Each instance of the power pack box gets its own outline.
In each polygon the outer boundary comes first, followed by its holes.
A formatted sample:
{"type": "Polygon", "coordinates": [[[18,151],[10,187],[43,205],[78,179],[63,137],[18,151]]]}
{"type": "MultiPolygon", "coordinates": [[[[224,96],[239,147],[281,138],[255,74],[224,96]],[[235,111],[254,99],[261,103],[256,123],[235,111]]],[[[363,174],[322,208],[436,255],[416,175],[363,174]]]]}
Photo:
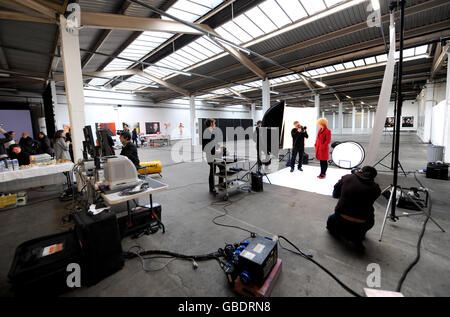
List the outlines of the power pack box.
{"type": "Polygon", "coordinates": [[[239,254],[239,262],[240,280],[247,284],[254,284],[259,286],[263,285],[265,281],[278,259],[277,243],[266,238],[258,236],[251,240],[247,247],[239,254]]]}

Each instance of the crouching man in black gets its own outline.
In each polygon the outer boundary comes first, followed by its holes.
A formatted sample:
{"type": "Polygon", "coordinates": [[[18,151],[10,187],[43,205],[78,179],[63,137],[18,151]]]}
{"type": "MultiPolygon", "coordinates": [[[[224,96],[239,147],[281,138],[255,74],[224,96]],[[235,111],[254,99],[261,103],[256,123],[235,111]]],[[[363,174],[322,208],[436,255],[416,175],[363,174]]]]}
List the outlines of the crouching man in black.
{"type": "Polygon", "coordinates": [[[346,175],[334,186],[333,197],[339,199],[335,209],[335,213],[328,218],[327,224],[327,228],[330,233],[336,236],[342,237],[353,242],[359,251],[365,250],[362,242],[365,238],[365,234],[374,226],[374,211],[373,204],[381,194],[381,190],[378,184],[374,180],[377,175],[376,169],[370,166],[366,166],[350,175],[346,175]]]}
{"type": "Polygon", "coordinates": [[[292,129],[291,133],[293,141],[293,145],[291,161],[291,168],[290,173],[294,172],[297,154],[299,155],[299,157],[298,170],[303,171],[302,166],[304,151],[305,138],[309,137],[306,131],[306,127],[302,127],[298,121],[294,121],[294,129],[292,129]]]}

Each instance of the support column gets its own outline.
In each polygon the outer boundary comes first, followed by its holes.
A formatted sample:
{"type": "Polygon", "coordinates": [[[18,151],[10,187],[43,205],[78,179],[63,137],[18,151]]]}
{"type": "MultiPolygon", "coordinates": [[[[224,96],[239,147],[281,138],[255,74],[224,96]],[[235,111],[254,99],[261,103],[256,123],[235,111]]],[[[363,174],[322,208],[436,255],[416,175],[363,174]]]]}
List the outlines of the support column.
{"type": "Polygon", "coordinates": [[[267,78],[262,81],[262,100],[263,116],[269,110],[270,106],[270,83],[268,79],[269,78],[267,78]]]}
{"type": "Polygon", "coordinates": [[[336,129],[336,115],[334,111],[333,113],[333,131],[337,130],[336,129]]]}
{"type": "MultiPolygon", "coordinates": [[[[450,66],[448,67],[447,68],[447,72],[446,93],[446,112],[445,129],[444,148],[445,146],[444,161],[446,162],[450,162],[450,66]]],[[[450,61],[450,52],[447,52],[448,61],[450,61]]]]}
{"type": "Polygon", "coordinates": [[[355,106],[353,106],[352,111],[352,133],[355,133],[356,125],[356,110],[355,106]]]}
{"type": "Polygon", "coordinates": [[[325,113],[326,112],[322,111],[322,118],[325,118],[325,113]]]}
{"type": "Polygon", "coordinates": [[[343,135],[343,104],[341,101],[339,104],[339,113],[338,120],[339,134],[342,135],[343,135]]]}
{"type": "Polygon", "coordinates": [[[367,125],[367,129],[370,129],[371,128],[370,123],[371,125],[371,112],[372,111],[368,110],[367,125]]]}
{"type": "Polygon", "coordinates": [[[362,106],[361,111],[361,130],[365,129],[364,128],[365,112],[364,108],[362,106]]]}
{"type": "MultiPolygon", "coordinates": [[[[191,95],[190,98],[190,116],[191,136],[191,144],[192,146],[196,146],[197,144],[197,138],[195,126],[196,116],[196,112],[195,97],[191,95]]],[[[202,131],[199,133],[203,133],[202,131]]]]}
{"type": "Polygon", "coordinates": [[[251,117],[253,121],[254,124],[256,124],[256,104],[252,103],[254,104],[251,104],[251,117]]]}
{"type": "Polygon", "coordinates": [[[320,95],[316,94],[314,97],[314,102],[316,113],[316,118],[319,119],[320,117],[320,95]]]}
{"type": "Polygon", "coordinates": [[[435,104],[434,97],[434,83],[427,83],[424,89],[424,117],[423,136],[422,140],[426,143],[431,142],[432,120],[433,108],[435,104]]]}
{"type": "Polygon", "coordinates": [[[71,127],[71,134],[74,158],[75,162],[82,158],[83,142],[84,137],[83,133],[83,129],[85,125],[84,96],[82,71],[81,62],[78,30],[76,29],[69,33],[66,28],[66,18],[62,15],[60,15],[60,23],[61,45],[62,59],[64,71],[65,87],[71,127]]]}
{"type": "Polygon", "coordinates": [[[376,113],[376,109],[372,114],[371,127],[373,130],[375,119],[376,113]]]}

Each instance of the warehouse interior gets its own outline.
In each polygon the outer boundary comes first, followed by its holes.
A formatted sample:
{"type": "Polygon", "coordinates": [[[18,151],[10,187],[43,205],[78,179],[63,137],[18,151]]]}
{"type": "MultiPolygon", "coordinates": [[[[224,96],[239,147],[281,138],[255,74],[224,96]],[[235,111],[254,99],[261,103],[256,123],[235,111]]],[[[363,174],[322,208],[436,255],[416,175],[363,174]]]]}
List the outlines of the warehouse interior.
{"type": "MultiPolygon", "coordinates": [[[[76,214],[88,211],[102,194],[87,182],[87,161],[102,164],[106,178],[114,173],[105,167],[108,161],[90,153],[89,142],[104,151],[101,129],[109,129],[113,156],[123,152],[122,132],[135,130],[137,154],[141,162],[157,163],[159,170],[144,176],[164,187],[139,198],[110,203],[102,196],[114,218],[128,209],[149,205],[157,230],[121,238],[120,245],[125,258],[121,267],[93,283],[84,284],[82,264],[82,285],[56,295],[70,297],[238,297],[237,284],[231,284],[225,267],[217,255],[207,260],[184,255],[202,255],[220,252],[225,246],[259,236],[276,243],[279,266],[267,297],[328,297],[371,296],[369,289],[381,292],[378,296],[447,297],[450,289],[448,164],[450,160],[450,92],[448,64],[450,29],[450,2],[443,0],[76,0],[0,0],[0,125],[5,132],[14,131],[17,139],[25,134],[36,140],[43,130],[50,140],[59,131],[71,132],[71,157],[52,166],[62,169],[41,181],[32,162],[16,170],[0,170],[0,200],[18,196],[13,205],[0,205],[0,297],[17,296],[14,286],[20,247],[25,241],[76,231],[76,214]],[[288,171],[291,152],[285,138],[268,165],[261,168],[259,149],[251,137],[226,139],[225,146],[231,155],[242,157],[246,181],[244,189],[217,195],[208,194],[208,168],[204,146],[205,121],[215,118],[218,127],[254,131],[258,121],[266,122],[276,109],[291,107],[301,115],[288,119],[306,122],[307,112],[313,114],[307,128],[309,135],[305,150],[309,157],[304,164],[305,173],[288,171]],[[366,166],[369,158],[378,172],[375,181],[383,191],[396,184],[405,191],[396,194],[399,201],[415,187],[418,200],[427,197],[419,212],[397,206],[397,217],[389,217],[392,206],[389,196],[379,196],[373,204],[375,224],[364,239],[365,251],[358,250],[348,241],[334,237],[327,229],[327,219],[334,211],[338,200],[332,197],[333,187],[342,175],[353,175],[353,168],[366,166]],[[328,187],[320,192],[312,188],[317,181],[306,176],[321,170],[314,143],[319,130],[315,121],[326,118],[331,135],[328,187]],[[340,166],[332,156],[340,144],[357,144],[365,156],[353,167],[340,166]],[[446,177],[429,177],[430,163],[447,167],[446,177]],[[168,250],[179,255],[162,256],[144,257],[145,250],[168,250]],[[250,179],[256,169],[263,181],[263,190],[255,190],[250,179]],[[276,176],[283,175],[299,187],[275,182],[276,176]],[[161,207],[159,218],[153,212],[155,202],[161,207]],[[421,258],[405,273],[418,254],[418,244],[421,258]],[[389,66],[395,67],[389,86],[389,66]],[[331,176],[333,171],[341,173],[335,180],[331,176]],[[376,270],[380,277],[372,279],[376,270]]],[[[289,132],[293,125],[284,118],[279,127],[289,132]]],[[[239,283],[249,288],[240,272],[239,283]]]]}

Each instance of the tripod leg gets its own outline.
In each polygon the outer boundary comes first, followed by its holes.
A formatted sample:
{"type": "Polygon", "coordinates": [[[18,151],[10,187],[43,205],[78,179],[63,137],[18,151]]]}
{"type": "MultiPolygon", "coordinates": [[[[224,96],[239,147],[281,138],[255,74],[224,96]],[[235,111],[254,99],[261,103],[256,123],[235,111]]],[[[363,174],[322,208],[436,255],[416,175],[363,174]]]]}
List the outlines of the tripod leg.
{"type": "MultiPolygon", "coordinates": [[[[387,205],[385,214],[382,226],[380,233],[379,240],[381,243],[383,234],[387,219],[390,208],[392,203],[394,191],[392,186],[390,186],[392,190],[391,193],[390,198],[387,205]]],[[[389,187],[385,189],[385,191],[388,190],[389,187]]]]}
{"type": "Polygon", "coordinates": [[[399,165],[402,171],[405,176],[406,178],[407,176],[407,175],[401,163],[399,161],[399,165]]]}

